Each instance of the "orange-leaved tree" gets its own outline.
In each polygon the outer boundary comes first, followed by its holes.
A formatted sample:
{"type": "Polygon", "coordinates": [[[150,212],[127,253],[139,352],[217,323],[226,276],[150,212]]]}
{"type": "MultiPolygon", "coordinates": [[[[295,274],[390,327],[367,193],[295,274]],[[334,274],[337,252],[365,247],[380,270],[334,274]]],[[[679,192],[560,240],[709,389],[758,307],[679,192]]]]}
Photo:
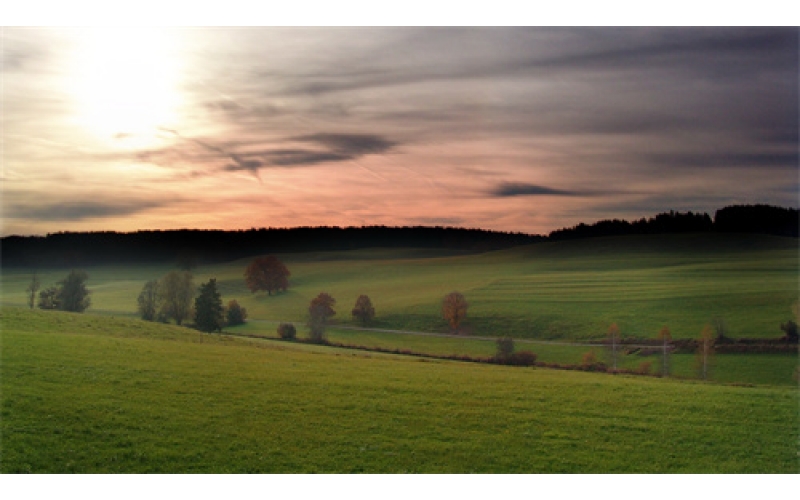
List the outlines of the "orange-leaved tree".
{"type": "Polygon", "coordinates": [[[310,321],[309,322],[311,341],[318,343],[324,343],[324,337],[326,324],[328,319],[337,313],[333,310],[336,300],[330,294],[322,292],[311,301],[309,308],[310,321]]]}
{"type": "Polygon", "coordinates": [[[253,293],[260,290],[267,291],[270,296],[273,291],[284,291],[289,288],[289,283],[288,279],[290,275],[288,268],[276,257],[271,255],[256,258],[247,267],[244,274],[246,285],[253,293]]]}
{"type": "Polygon", "coordinates": [[[447,320],[452,330],[457,332],[461,323],[466,316],[467,312],[468,304],[463,294],[455,290],[444,297],[442,305],[442,314],[445,320],[447,320]]]}

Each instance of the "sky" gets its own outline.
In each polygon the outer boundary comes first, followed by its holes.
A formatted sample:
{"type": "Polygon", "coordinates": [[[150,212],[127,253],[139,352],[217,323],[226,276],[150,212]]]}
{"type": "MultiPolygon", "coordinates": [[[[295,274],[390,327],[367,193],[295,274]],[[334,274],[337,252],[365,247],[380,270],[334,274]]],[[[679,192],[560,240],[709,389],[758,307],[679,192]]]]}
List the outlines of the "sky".
{"type": "Polygon", "coordinates": [[[377,225],[440,225],[545,234],[555,229],[612,218],[636,219],[671,210],[709,212],[727,205],[760,203],[798,207],[798,28],[457,28],[174,28],[117,26],[80,28],[2,28],[2,235],[69,231],[377,225]]]}

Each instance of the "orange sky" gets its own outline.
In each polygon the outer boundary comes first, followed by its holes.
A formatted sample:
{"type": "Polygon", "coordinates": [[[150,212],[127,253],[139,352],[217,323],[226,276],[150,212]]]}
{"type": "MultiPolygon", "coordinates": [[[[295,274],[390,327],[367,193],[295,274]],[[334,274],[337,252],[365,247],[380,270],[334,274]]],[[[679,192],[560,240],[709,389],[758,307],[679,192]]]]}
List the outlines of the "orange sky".
{"type": "Polygon", "coordinates": [[[54,231],[274,227],[309,225],[448,225],[540,233],[579,223],[614,217],[637,218],[671,210],[711,211],[733,203],[766,203],[797,207],[798,29],[543,29],[189,28],[37,29],[2,29],[3,234],[42,234],[54,231]]]}

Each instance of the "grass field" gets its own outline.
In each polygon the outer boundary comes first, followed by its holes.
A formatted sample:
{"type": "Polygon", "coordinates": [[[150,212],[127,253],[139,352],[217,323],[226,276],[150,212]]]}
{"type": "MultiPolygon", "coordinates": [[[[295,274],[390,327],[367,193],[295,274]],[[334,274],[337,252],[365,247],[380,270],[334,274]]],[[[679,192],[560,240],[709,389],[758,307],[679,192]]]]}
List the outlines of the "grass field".
{"type": "Polygon", "coordinates": [[[44,472],[447,472],[562,473],[575,472],[798,473],[798,394],[795,388],[741,387],[660,379],[428,360],[279,342],[235,339],[137,320],[3,307],[2,323],[2,444],[0,469],[3,473],[44,472]]]}
{"type": "MultiPolygon", "coordinates": [[[[610,323],[616,322],[625,337],[653,338],[665,324],[676,338],[695,338],[712,317],[723,317],[733,337],[781,337],[780,323],[792,318],[791,305],[798,297],[798,240],[771,236],[702,234],[603,238],[537,244],[507,250],[467,255],[452,251],[375,249],[346,252],[291,254],[281,256],[292,273],[289,292],[275,296],[253,295],[245,288],[242,274],[250,259],[196,268],[196,284],[216,276],[225,300],[235,298],[248,309],[251,319],[305,321],[309,300],[324,290],[338,299],[336,321],[351,324],[349,312],[359,294],[369,294],[377,311],[374,327],[439,332],[449,329],[440,314],[441,298],[454,289],[463,292],[470,304],[465,331],[477,335],[540,339],[602,339],[610,323]]],[[[159,278],[169,270],[169,266],[104,267],[88,267],[93,304],[90,313],[134,316],[136,298],[145,281],[159,278]]],[[[32,269],[3,269],[3,305],[22,305],[32,269]]],[[[66,275],[67,269],[41,271],[43,285],[52,284],[66,275]]]]}

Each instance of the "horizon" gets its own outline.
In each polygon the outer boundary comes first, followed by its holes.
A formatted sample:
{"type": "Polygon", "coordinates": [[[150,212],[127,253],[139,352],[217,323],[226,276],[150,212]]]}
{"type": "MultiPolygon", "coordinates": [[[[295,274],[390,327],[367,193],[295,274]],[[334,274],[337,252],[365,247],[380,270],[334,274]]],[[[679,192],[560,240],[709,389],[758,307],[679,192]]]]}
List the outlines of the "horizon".
{"type": "Polygon", "coordinates": [[[798,28],[116,28],[2,28],[4,162],[1,236],[67,232],[178,230],[246,230],[253,228],[401,226],[437,226],[540,235],[582,223],[616,219],[633,220],[669,211],[709,213],[724,206],[764,204],[796,208],[798,191],[798,28]]]}

